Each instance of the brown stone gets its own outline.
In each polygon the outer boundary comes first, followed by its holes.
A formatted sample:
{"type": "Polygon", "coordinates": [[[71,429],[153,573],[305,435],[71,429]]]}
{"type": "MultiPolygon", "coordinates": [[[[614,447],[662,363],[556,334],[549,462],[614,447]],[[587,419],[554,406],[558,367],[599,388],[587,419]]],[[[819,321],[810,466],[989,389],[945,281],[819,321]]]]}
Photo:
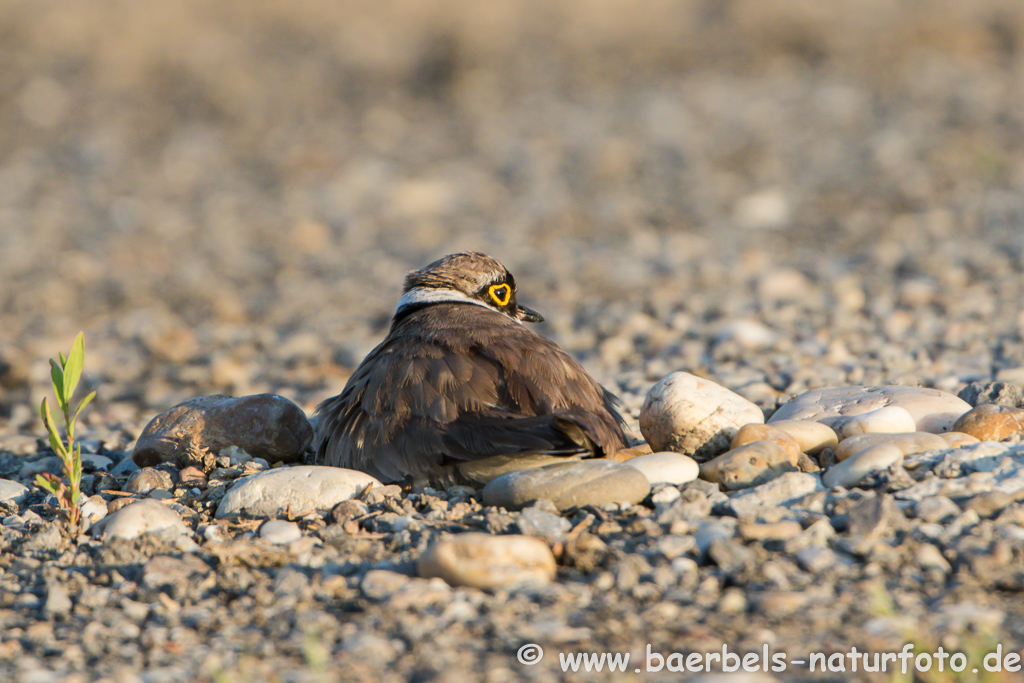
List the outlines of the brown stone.
{"type": "Polygon", "coordinates": [[[733,438],[729,448],[734,449],[752,442],[761,441],[773,442],[783,448],[791,464],[796,465],[799,460],[801,449],[799,442],[785,431],[771,425],[753,423],[743,426],[733,438]]]}
{"type": "Polygon", "coordinates": [[[136,445],[132,455],[133,461],[142,467],[171,462],[179,467],[196,466],[209,469],[209,457],[230,446],[237,446],[253,456],[263,458],[270,462],[299,462],[312,441],[313,432],[305,413],[289,399],[272,394],[261,394],[237,398],[221,395],[206,396],[186,401],[155,417],[145,428],[136,445]]]}
{"type": "Polygon", "coordinates": [[[700,466],[701,478],[719,483],[728,490],[734,490],[756,486],[771,480],[783,473],[796,471],[797,467],[793,464],[784,448],[773,441],[756,441],[739,447],[714,458],[700,466]]]}
{"type": "Polygon", "coordinates": [[[468,586],[485,589],[507,588],[524,582],[547,583],[554,579],[557,567],[552,551],[544,541],[533,537],[514,535],[494,536],[476,531],[440,538],[422,555],[417,564],[420,576],[425,578],[440,577],[453,586],[468,586]]]}
{"type": "Polygon", "coordinates": [[[982,441],[1001,441],[1024,433],[1024,409],[1009,406],[994,404],[981,404],[959,418],[953,427],[953,431],[965,433],[982,441]]]}
{"type": "Polygon", "coordinates": [[[785,432],[795,439],[799,445],[801,451],[810,455],[817,455],[828,448],[834,449],[838,443],[838,438],[835,432],[828,425],[818,422],[807,420],[774,420],[769,425],[785,432]]]}

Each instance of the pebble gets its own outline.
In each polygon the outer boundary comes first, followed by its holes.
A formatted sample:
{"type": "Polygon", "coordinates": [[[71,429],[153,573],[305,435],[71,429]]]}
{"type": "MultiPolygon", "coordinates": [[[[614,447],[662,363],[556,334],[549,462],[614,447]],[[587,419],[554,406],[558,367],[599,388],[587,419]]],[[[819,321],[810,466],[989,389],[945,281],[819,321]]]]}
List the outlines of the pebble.
{"type": "Polygon", "coordinates": [[[741,396],[713,382],[684,372],[673,372],[654,385],[647,394],[640,413],[639,424],[641,432],[654,451],[670,451],[690,455],[699,463],[727,450],[734,435],[743,425],[764,422],[763,413],[759,407],[741,396]]]}
{"type": "Polygon", "coordinates": [[[730,449],[736,449],[747,444],[759,441],[765,441],[777,444],[784,449],[790,462],[795,465],[798,461],[802,450],[799,442],[786,431],[771,425],[755,423],[742,426],[730,442],[730,449]]]}
{"type": "Polygon", "coordinates": [[[938,435],[944,439],[950,448],[959,448],[965,446],[972,445],[980,442],[980,440],[975,437],[965,433],[956,431],[950,431],[938,435]]]}
{"type": "Polygon", "coordinates": [[[94,495],[82,501],[81,506],[81,517],[87,527],[105,517],[108,513],[107,503],[100,495],[94,495]]]}
{"type": "Polygon", "coordinates": [[[804,530],[799,522],[791,520],[781,520],[777,522],[764,523],[750,522],[741,522],[738,527],[739,535],[746,540],[763,541],[784,541],[799,536],[804,530]]]}
{"type": "Polygon", "coordinates": [[[835,448],[838,443],[838,438],[834,430],[822,423],[810,420],[795,420],[781,419],[779,420],[771,420],[767,426],[779,429],[787,433],[796,440],[801,451],[810,455],[816,455],[828,448],[835,448]]]}
{"type": "Polygon", "coordinates": [[[204,396],[186,401],[158,415],[149,422],[135,445],[132,455],[133,462],[143,467],[168,462],[181,467],[203,465],[201,454],[206,451],[215,454],[231,446],[236,446],[254,457],[259,457],[273,463],[280,461],[288,463],[299,461],[312,442],[313,432],[304,411],[289,399],[273,394],[258,394],[237,398],[221,395],[204,396]]]}
{"type": "Polygon", "coordinates": [[[170,489],[173,485],[172,478],[168,472],[150,467],[144,467],[134,472],[133,472],[124,485],[123,491],[136,494],[142,496],[146,495],[157,489],[170,489]]]}
{"type": "Polygon", "coordinates": [[[337,503],[357,497],[370,487],[381,486],[376,479],[365,473],[342,468],[322,466],[295,466],[269,470],[239,479],[228,491],[217,507],[216,518],[223,519],[244,513],[252,517],[271,518],[286,516],[299,517],[312,513],[328,514],[337,503]]]}
{"type": "Polygon", "coordinates": [[[947,575],[952,569],[950,564],[935,545],[928,543],[922,543],[917,548],[915,554],[915,563],[922,568],[926,568],[937,569],[947,575]]]}
{"type": "Polygon", "coordinates": [[[948,442],[939,435],[923,432],[911,432],[907,433],[873,433],[859,434],[843,440],[835,451],[836,460],[843,461],[869,448],[884,444],[890,444],[898,448],[905,456],[935,450],[944,450],[950,448],[948,442]]]}
{"type": "Polygon", "coordinates": [[[882,443],[863,450],[831,467],[824,473],[822,480],[825,486],[829,488],[840,486],[847,488],[855,486],[874,474],[883,472],[903,459],[903,452],[899,447],[890,443],[882,443]]]}
{"type": "Polygon", "coordinates": [[[22,484],[14,481],[4,479],[0,479],[0,501],[10,501],[17,504],[22,503],[28,493],[29,489],[22,484]]]}
{"type": "Polygon", "coordinates": [[[727,503],[728,508],[738,517],[750,517],[765,508],[770,508],[793,502],[812,492],[822,490],[822,480],[817,474],[797,472],[787,472],[768,482],[743,491],[730,497],[727,503]]]}
{"type": "Polygon", "coordinates": [[[697,479],[699,472],[699,466],[693,459],[688,456],[672,452],[663,451],[635,457],[625,461],[626,465],[640,471],[652,486],[659,483],[666,483],[676,485],[684,484],[697,479]]]}
{"type": "Polygon", "coordinates": [[[984,492],[969,498],[963,501],[962,505],[965,510],[972,510],[976,512],[980,518],[985,519],[994,517],[1014,502],[1014,498],[1004,491],[996,490],[984,492]]]}
{"type": "Polygon", "coordinates": [[[45,601],[43,605],[43,614],[49,619],[65,617],[70,613],[73,605],[71,600],[66,590],[58,581],[47,582],[47,593],[45,601]]]}
{"type": "Polygon", "coordinates": [[[649,494],[651,486],[642,472],[626,464],[600,459],[593,459],[576,462],[562,463],[536,468],[511,472],[499,476],[489,482],[481,493],[483,504],[511,509],[520,509],[540,499],[551,500],[559,510],[588,505],[598,506],[607,503],[639,503],[649,494]]]}
{"type": "Polygon", "coordinates": [[[913,508],[915,516],[925,522],[930,523],[941,523],[949,520],[960,514],[961,508],[948,497],[938,495],[925,498],[916,502],[913,508]]]}
{"type": "Polygon", "coordinates": [[[672,504],[681,497],[681,493],[677,487],[669,485],[663,485],[651,491],[651,502],[657,507],[667,506],[672,504]]]}
{"type": "Polygon", "coordinates": [[[375,602],[381,602],[387,600],[410,583],[410,576],[393,571],[384,569],[372,569],[367,571],[360,583],[360,591],[366,598],[375,602]]]}
{"type": "Polygon", "coordinates": [[[972,382],[959,392],[958,396],[971,405],[976,407],[985,404],[993,404],[1006,405],[1019,408],[1024,407],[1024,388],[1020,384],[998,381],[996,382],[972,382]]]}
{"type": "Polygon", "coordinates": [[[1024,408],[993,404],[989,403],[980,405],[963,415],[953,426],[954,431],[960,432],[976,438],[981,441],[1001,441],[1015,437],[1019,437],[1024,431],[1024,408]]]}
{"type": "Polygon", "coordinates": [[[855,435],[870,433],[899,433],[916,431],[916,421],[906,409],[897,405],[891,405],[847,418],[833,423],[832,426],[841,441],[855,435]]]}
{"type": "Polygon", "coordinates": [[[554,512],[555,506],[549,501],[538,501],[538,504],[523,509],[516,519],[520,532],[525,535],[540,538],[551,544],[564,540],[572,525],[570,521],[554,512]],[[551,510],[546,509],[541,503],[546,503],[551,506],[551,510]]]}
{"type": "Polygon", "coordinates": [[[189,534],[188,529],[177,513],[164,504],[154,500],[144,499],[125,506],[112,515],[92,525],[90,531],[94,536],[99,534],[105,542],[114,539],[133,539],[143,534],[168,530],[172,530],[181,534],[189,534]]]}
{"type": "Polygon", "coordinates": [[[789,453],[774,441],[755,441],[733,449],[704,463],[700,467],[701,477],[706,480],[719,483],[727,490],[737,490],[762,484],[785,472],[798,471],[796,465],[791,461],[789,453]]]}
{"type": "Polygon", "coordinates": [[[302,533],[300,527],[294,522],[283,520],[274,519],[266,521],[261,527],[259,532],[260,537],[271,543],[282,545],[286,545],[302,537],[302,533]]]}
{"type": "Polygon", "coordinates": [[[896,386],[852,386],[812,390],[799,395],[781,407],[773,415],[769,423],[790,419],[819,421],[831,426],[844,418],[862,414],[892,405],[900,406],[908,412],[914,420],[917,431],[936,433],[950,430],[958,418],[971,409],[970,404],[954,395],[939,390],[916,387],[896,386]]]}
{"type": "Polygon", "coordinates": [[[417,563],[419,575],[425,578],[438,577],[453,586],[466,586],[484,589],[505,589],[524,583],[548,583],[554,579],[556,572],[556,562],[551,550],[545,542],[536,538],[519,535],[495,536],[477,531],[451,536],[443,537],[430,546],[417,563]]]}

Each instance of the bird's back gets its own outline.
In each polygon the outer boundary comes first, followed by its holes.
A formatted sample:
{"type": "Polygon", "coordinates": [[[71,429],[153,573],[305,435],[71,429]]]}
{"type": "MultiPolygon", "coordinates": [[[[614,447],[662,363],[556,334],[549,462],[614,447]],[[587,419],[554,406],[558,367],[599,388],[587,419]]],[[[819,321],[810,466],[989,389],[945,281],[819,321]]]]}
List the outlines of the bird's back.
{"type": "Polygon", "coordinates": [[[614,398],[596,383],[576,361],[554,343],[508,317],[480,306],[460,303],[438,303],[397,316],[387,337],[360,363],[341,394],[325,401],[318,407],[317,450],[319,462],[363,470],[390,482],[408,477],[429,478],[451,464],[498,456],[534,453],[606,453],[626,446],[621,419],[614,406],[614,398]]]}

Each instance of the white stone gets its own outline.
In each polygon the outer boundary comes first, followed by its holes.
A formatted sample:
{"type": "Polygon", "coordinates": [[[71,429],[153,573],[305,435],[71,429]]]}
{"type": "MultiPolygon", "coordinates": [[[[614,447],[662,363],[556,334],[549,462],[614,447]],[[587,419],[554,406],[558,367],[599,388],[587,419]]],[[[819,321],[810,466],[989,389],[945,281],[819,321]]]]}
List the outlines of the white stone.
{"type": "Polygon", "coordinates": [[[357,497],[370,487],[382,485],[374,477],[362,472],[342,468],[322,466],[295,466],[270,470],[240,479],[225,495],[217,509],[216,518],[221,519],[235,516],[243,512],[254,517],[271,518],[282,516],[302,516],[316,512],[327,513],[337,503],[357,497]]]}
{"type": "Polygon", "coordinates": [[[262,525],[259,532],[260,537],[272,543],[277,544],[286,545],[302,537],[302,533],[300,527],[294,522],[274,519],[266,522],[262,525]]]}
{"type": "Polygon", "coordinates": [[[656,506],[665,506],[669,505],[677,500],[681,497],[681,493],[677,487],[668,485],[652,493],[651,497],[652,503],[656,506]]]}
{"type": "Polygon", "coordinates": [[[10,501],[19,505],[24,500],[28,492],[28,488],[22,484],[14,481],[4,479],[0,479],[0,500],[6,501],[10,501]]]}
{"type": "Polygon", "coordinates": [[[959,417],[971,409],[969,403],[949,393],[929,388],[897,386],[852,386],[812,390],[799,395],[783,406],[773,415],[769,422],[792,419],[820,421],[830,426],[846,417],[859,415],[891,405],[897,405],[908,411],[915,421],[917,431],[936,433],[948,431],[959,417]]]}
{"type": "Polygon", "coordinates": [[[107,503],[100,495],[94,495],[82,501],[80,508],[81,516],[87,526],[93,524],[107,516],[108,510],[107,503]]]}
{"type": "Polygon", "coordinates": [[[99,534],[105,542],[114,539],[134,539],[142,534],[170,530],[183,534],[188,534],[189,530],[176,512],[156,500],[144,499],[123,507],[114,514],[92,525],[90,530],[93,535],[99,534]]]}
{"type": "Polygon", "coordinates": [[[778,339],[778,335],[774,330],[759,322],[751,320],[735,320],[722,325],[714,337],[714,343],[733,342],[745,349],[752,350],[768,348],[774,345],[778,339]]]}
{"type": "Polygon", "coordinates": [[[951,447],[940,435],[924,432],[907,432],[898,434],[884,433],[871,433],[859,434],[843,440],[835,451],[837,460],[842,461],[872,447],[884,444],[891,444],[899,448],[904,455],[910,455],[935,450],[945,450],[951,447]]]}
{"type": "Polygon", "coordinates": [[[627,460],[623,464],[638,470],[644,475],[652,486],[658,483],[667,483],[675,485],[685,484],[696,479],[699,474],[699,465],[689,456],[667,451],[663,451],[640,456],[627,460]]]}
{"type": "Polygon", "coordinates": [[[670,451],[694,456],[697,461],[706,460],[728,449],[732,438],[742,425],[764,422],[763,413],[758,406],[720,385],[684,372],[673,372],[653,386],[646,396],[639,419],[641,432],[654,452],[670,451]]]}
{"type": "Polygon", "coordinates": [[[905,408],[897,405],[891,405],[847,418],[832,425],[841,441],[852,436],[870,433],[900,433],[917,431],[915,420],[905,408]]]}
{"type": "Polygon", "coordinates": [[[554,579],[556,572],[556,563],[551,550],[545,542],[537,538],[519,535],[506,535],[498,536],[477,532],[470,532],[441,538],[424,553],[417,565],[420,576],[426,578],[438,577],[455,586],[502,589],[524,583],[547,583],[554,579]]]}
{"type": "Polygon", "coordinates": [[[848,488],[855,486],[863,481],[872,474],[882,472],[903,459],[903,452],[899,447],[889,443],[883,443],[864,450],[833,466],[827,470],[823,476],[823,483],[829,488],[837,486],[848,488]]]}
{"type": "Polygon", "coordinates": [[[783,228],[789,222],[791,210],[790,202],[785,193],[779,188],[771,188],[746,195],[736,203],[734,211],[736,221],[741,227],[752,230],[775,230],[783,228]]]}

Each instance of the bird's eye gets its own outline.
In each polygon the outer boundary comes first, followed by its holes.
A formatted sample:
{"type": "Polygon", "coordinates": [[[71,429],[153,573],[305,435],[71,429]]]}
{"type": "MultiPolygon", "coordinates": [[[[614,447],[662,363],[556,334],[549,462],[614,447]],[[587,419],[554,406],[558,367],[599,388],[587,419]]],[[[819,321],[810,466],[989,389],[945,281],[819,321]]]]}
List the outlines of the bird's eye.
{"type": "Polygon", "coordinates": [[[496,284],[491,286],[487,289],[492,300],[499,306],[504,307],[509,303],[511,296],[511,287],[507,284],[496,284]]]}

